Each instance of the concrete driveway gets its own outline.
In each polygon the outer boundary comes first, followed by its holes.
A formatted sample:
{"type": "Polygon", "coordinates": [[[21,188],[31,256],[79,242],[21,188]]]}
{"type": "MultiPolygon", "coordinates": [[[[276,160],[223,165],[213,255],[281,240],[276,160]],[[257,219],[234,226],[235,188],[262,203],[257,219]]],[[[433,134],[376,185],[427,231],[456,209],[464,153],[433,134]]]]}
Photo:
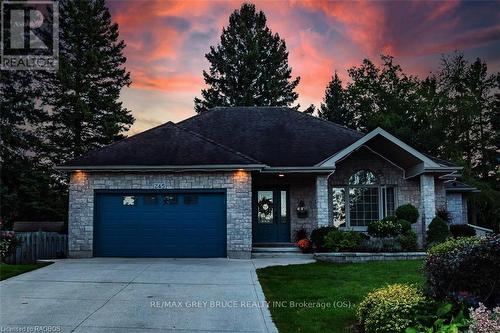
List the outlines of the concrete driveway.
{"type": "Polygon", "coordinates": [[[1,332],[187,332],[277,332],[267,308],[263,305],[264,297],[255,272],[255,268],[274,264],[288,264],[294,261],[274,259],[242,260],[214,259],[139,259],[117,258],[92,258],[94,259],[63,260],[46,267],[0,282],[0,326],[1,332]]]}

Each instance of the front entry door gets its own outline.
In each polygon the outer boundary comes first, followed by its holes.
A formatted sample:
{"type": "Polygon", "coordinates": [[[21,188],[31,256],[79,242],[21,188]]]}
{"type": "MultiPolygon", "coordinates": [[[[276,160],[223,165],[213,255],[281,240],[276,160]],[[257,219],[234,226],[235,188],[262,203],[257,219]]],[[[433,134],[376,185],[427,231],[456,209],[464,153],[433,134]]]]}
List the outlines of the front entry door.
{"type": "Polygon", "coordinates": [[[287,189],[280,187],[270,187],[268,188],[260,188],[254,191],[254,199],[253,238],[254,243],[290,242],[290,223],[289,194],[287,189]]]}

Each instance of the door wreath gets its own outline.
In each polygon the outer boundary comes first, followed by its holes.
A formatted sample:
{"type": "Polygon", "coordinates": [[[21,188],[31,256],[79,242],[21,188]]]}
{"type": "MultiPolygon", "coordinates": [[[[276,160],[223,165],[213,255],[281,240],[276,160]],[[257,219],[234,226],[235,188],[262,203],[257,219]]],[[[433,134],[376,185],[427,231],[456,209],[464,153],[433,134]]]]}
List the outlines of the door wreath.
{"type": "Polygon", "coordinates": [[[258,203],[258,206],[259,214],[266,216],[272,214],[273,204],[273,203],[270,199],[266,198],[262,198],[258,203]]]}

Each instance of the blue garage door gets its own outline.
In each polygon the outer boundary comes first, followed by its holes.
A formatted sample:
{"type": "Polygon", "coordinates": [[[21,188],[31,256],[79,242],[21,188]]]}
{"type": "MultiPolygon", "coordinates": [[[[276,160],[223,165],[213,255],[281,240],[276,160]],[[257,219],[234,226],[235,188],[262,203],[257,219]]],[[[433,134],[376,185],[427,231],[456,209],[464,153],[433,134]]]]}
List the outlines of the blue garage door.
{"type": "Polygon", "coordinates": [[[193,192],[169,193],[146,193],[123,192],[119,193],[96,193],[96,204],[94,230],[94,256],[125,257],[226,257],[226,199],[224,193],[197,193],[193,192]]]}

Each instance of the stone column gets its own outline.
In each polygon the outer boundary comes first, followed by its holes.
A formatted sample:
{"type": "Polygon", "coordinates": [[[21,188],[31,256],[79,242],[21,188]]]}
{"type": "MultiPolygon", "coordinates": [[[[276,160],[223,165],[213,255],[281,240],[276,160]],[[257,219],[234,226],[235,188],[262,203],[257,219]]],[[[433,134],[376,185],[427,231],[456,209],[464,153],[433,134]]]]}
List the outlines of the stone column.
{"type": "Polygon", "coordinates": [[[434,179],[433,175],[422,174],[420,177],[420,187],[421,203],[420,212],[422,220],[422,225],[425,226],[423,232],[425,232],[428,226],[432,220],[435,216],[436,210],[436,200],[434,179]]]}
{"type": "Polygon", "coordinates": [[[316,178],[316,201],[317,223],[318,227],[327,226],[329,225],[328,198],[328,181],[326,175],[318,175],[316,178]]]}

